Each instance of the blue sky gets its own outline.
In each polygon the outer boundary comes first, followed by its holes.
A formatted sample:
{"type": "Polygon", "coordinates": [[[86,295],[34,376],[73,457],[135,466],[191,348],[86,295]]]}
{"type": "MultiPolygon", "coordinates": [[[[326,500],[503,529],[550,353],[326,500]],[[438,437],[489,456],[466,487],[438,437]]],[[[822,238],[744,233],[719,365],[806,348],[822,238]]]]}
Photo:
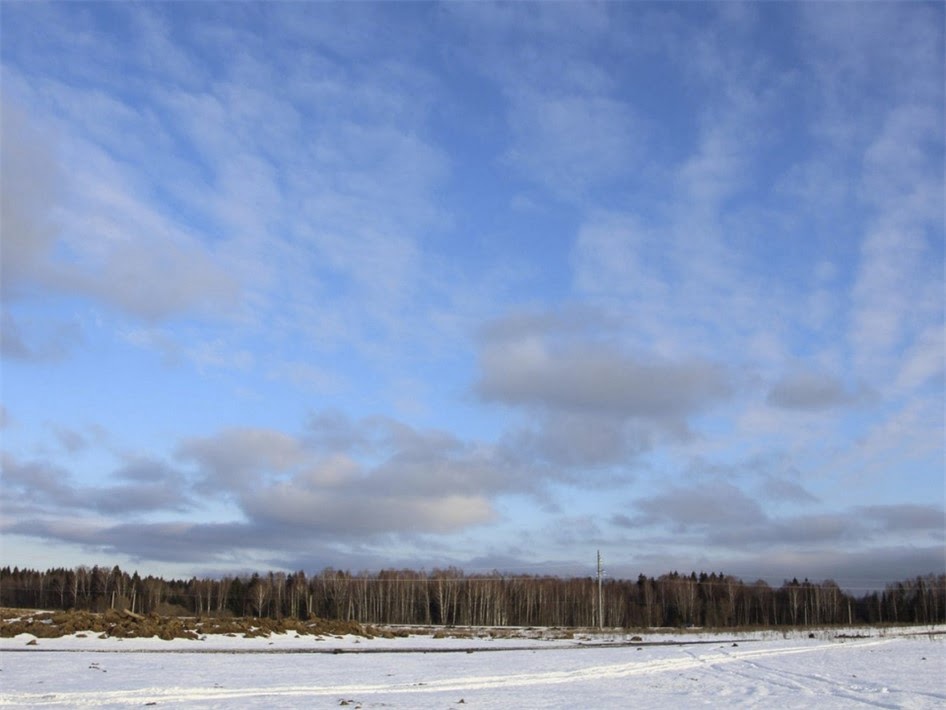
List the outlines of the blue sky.
{"type": "Polygon", "coordinates": [[[460,568],[556,574],[592,574],[598,548],[612,577],[707,569],[752,579],[831,578],[854,590],[944,569],[944,10],[941,4],[354,3],[2,4],[2,556],[4,564],[37,567],[110,564],[176,576],[272,569],[460,568]]]}

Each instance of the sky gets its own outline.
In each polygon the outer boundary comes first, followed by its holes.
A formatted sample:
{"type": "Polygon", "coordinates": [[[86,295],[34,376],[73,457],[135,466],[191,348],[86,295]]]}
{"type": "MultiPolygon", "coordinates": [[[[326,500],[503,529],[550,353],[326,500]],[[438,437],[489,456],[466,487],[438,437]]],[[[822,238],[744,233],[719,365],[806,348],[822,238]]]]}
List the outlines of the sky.
{"type": "Polygon", "coordinates": [[[833,579],[852,591],[946,569],[944,486],[944,6],[940,3],[29,3],[1,4],[2,370],[0,527],[3,564],[40,568],[100,564],[178,577],[251,571],[425,569],[593,576],[598,549],[609,577],[715,570],[750,580],[833,579]]]}

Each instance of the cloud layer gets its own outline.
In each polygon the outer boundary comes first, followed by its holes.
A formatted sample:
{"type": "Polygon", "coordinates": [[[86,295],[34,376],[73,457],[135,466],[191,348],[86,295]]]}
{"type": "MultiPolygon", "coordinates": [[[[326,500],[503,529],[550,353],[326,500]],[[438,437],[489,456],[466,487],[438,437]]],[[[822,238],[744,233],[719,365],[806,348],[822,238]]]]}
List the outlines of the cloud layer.
{"type": "Polygon", "coordinates": [[[181,573],[266,567],[460,566],[585,574],[594,549],[603,549],[614,574],[705,568],[749,576],[832,576],[855,587],[944,568],[944,223],[942,211],[944,143],[943,8],[939,6],[540,4],[6,6],[2,29],[2,260],[2,529],[10,564],[80,564],[100,555],[181,573]]]}

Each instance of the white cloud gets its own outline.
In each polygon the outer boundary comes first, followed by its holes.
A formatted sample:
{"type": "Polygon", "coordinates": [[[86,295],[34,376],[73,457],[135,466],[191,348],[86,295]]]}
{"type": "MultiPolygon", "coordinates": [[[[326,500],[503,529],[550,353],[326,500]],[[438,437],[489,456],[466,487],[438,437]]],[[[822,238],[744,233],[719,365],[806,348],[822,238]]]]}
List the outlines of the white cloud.
{"type": "Polygon", "coordinates": [[[930,382],[938,383],[942,388],[944,373],[946,366],[946,338],[942,324],[932,323],[919,333],[911,346],[907,349],[901,362],[902,366],[897,375],[895,381],[897,388],[901,390],[909,391],[930,382]]]}
{"type": "Polygon", "coordinates": [[[640,512],[640,519],[632,519],[632,523],[648,525],[665,520],[686,531],[693,528],[704,529],[708,526],[726,529],[754,524],[766,518],[760,505],[730,484],[715,482],[680,488],[673,488],[664,493],[638,501],[635,506],[640,512]]]}
{"type": "Polygon", "coordinates": [[[212,436],[190,438],[181,442],[176,451],[178,459],[197,463],[202,479],[199,485],[206,490],[226,493],[246,490],[267,477],[291,471],[304,460],[302,447],[298,441],[288,435],[270,429],[248,428],[233,428],[212,436]]]}
{"type": "MultiPolygon", "coordinates": [[[[196,237],[156,209],[136,188],[137,178],[131,177],[130,167],[99,146],[74,133],[68,124],[42,114],[36,105],[30,109],[40,113],[35,123],[59,134],[58,152],[49,158],[53,166],[48,168],[41,155],[30,170],[38,174],[9,175],[13,180],[4,180],[4,195],[22,206],[10,210],[12,223],[4,219],[5,264],[17,267],[17,275],[9,280],[14,287],[20,281],[63,292],[88,295],[114,307],[150,320],[182,312],[232,305],[238,290],[231,278],[196,237]],[[42,189],[54,172],[63,176],[54,202],[47,192],[41,203],[12,191],[31,184],[31,193],[42,189]],[[50,219],[56,214],[55,229],[50,219]]],[[[111,108],[104,111],[92,107],[92,114],[115,128],[111,108]]],[[[29,140],[13,140],[16,145],[27,146],[39,139],[40,133],[29,140]]],[[[26,79],[10,70],[10,79],[16,86],[26,79]]],[[[19,170],[14,152],[9,169],[19,170]]],[[[90,108],[80,100],[74,110],[90,108]]],[[[15,119],[10,130],[17,130],[15,119]]],[[[68,95],[76,92],[64,89],[68,95]]]]}
{"type": "Polygon", "coordinates": [[[586,338],[575,338],[551,328],[545,332],[511,332],[483,343],[480,358],[481,376],[476,388],[484,399],[515,405],[570,412],[604,413],[620,419],[631,418],[654,420],[685,418],[725,398],[730,390],[727,372],[716,364],[698,359],[672,361],[627,353],[609,343],[586,338]]]}
{"type": "Polygon", "coordinates": [[[10,394],[18,425],[5,444],[21,499],[4,512],[21,532],[154,559],[273,560],[513,559],[553,541],[580,557],[578,535],[643,560],[741,560],[758,568],[870,565],[870,559],[832,552],[840,542],[887,555],[903,541],[928,561],[943,465],[942,85],[942,7],[541,5],[452,4],[443,6],[334,5],[139,7],[18,6],[4,9],[3,350],[18,378],[10,394]],[[121,461],[109,482],[83,479],[117,445],[143,451],[145,464],[121,461]],[[122,432],[106,443],[78,436],[75,401],[89,402],[89,415],[122,432]],[[112,390],[155,407],[128,417],[129,406],[95,408],[112,390]],[[314,403],[335,409],[315,414],[299,434],[280,428],[314,403]],[[646,539],[632,539],[620,526],[647,519],[646,539]],[[194,411],[160,407],[184,391],[194,411]],[[198,523],[189,507],[195,496],[206,500],[198,523]]]}
{"type": "Polygon", "coordinates": [[[537,94],[533,91],[516,91],[511,99],[510,118],[514,142],[505,158],[509,165],[549,189],[559,197],[568,200],[581,200],[592,190],[636,168],[644,140],[641,123],[630,106],[606,96],[569,95],[563,96],[537,94]]]}
{"type": "MultiPolygon", "coordinates": [[[[700,534],[705,542],[722,550],[748,550],[764,547],[773,554],[796,550],[800,547],[825,553],[832,552],[835,545],[843,543],[855,554],[880,542],[889,544],[900,541],[900,535],[920,531],[934,539],[943,539],[945,529],[943,509],[932,504],[898,504],[845,507],[841,509],[782,516],[771,515],[757,500],[730,483],[717,479],[684,486],[671,486],[653,496],[639,498],[632,504],[637,515],[618,515],[611,522],[617,526],[644,529],[666,525],[681,534],[700,534]]],[[[796,490],[791,493],[799,502],[811,501],[810,495],[802,495],[796,490]]]]}
{"type": "Polygon", "coordinates": [[[928,327],[943,320],[941,246],[934,235],[943,236],[944,222],[941,203],[943,188],[942,164],[930,153],[930,147],[939,144],[942,151],[942,115],[910,106],[891,109],[878,134],[865,150],[865,168],[862,185],[867,202],[873,209],[871,223],[863,241],[858,276],[853,290],[854,306],[851,336],[858,360],[866,367],[887,369],[901,357],[902,349],[928,327]]]}
{"type": "MultiPolygon", "coordinates": [[[[34,124],[56,126],[63,139],[52,164],[67,177],[57,206],[68,229],[49,234],[42,249],[33,238],[15,251],[4,238],[5,266],[14,265],[14,251],[33,265],[4,280],[4,288],[30,280],[65,296],[79,295],[96,300],[123,316],[144,320],[147,327],[194,318],[223,328],[234,324],[281,339],[306,339],[307,350],[351,349],[378,360],[412,344],[400,342],[406,331],[426,332],[433,343],[438,322],[417,305],[436,293],[458,307],[453,292],[463,284],[436,276],[420,243],[430,229],[445,224],[446,215],[434,197],[450,168],[443,151],[429,139],[427,123],[438,88],[434,73],[408,60],[381,57],[370,67],[351,64],[317,44],[271,53],[253,33],[213,34],[212,23],[185,30],[168,14],[144,8],[122,15],[136,46],[133,59],[150,77],[142,87],[117,84],[101,65],[82,82],[65,70],[44,74],[39,66],[5,66],[5,85],[22,100],[34,124]],[[199,48],[187,43],[194,32],[207,42],[199,48]],[[87,88],[91,77],[104,90],[87,88]]],[[[227,362],[245,369],[263,360],[223,337],[213,349],[175,327],[165,327],[162,351],[180,363],[188,352],[196,365],[227,362]]],[[[49,40],[67,54],[82,54],[84,44],[55,31],[49,40]]],[[[83,30],[117,52],[106,29],[92,22],[83,30]]],[[[34,214],[32,229],[52,213],[46,198],[41,215],[34,214]]],[[[5,183],[38,187],[48,181],[30,179],[5,183]]],[[[268,372],[292,369],[270,359],[268,372]]],[[[41,155],[22,164],[42,167],[41,155]]],[[[37,341],[25,332],[20,343],[37,341]]]]}
{"type": "Polygon", "coordinates": [[[591,294],[625,298],[638,303],[633,316],[650,324],[657,315],[654,311],[665,309],[673,295],[668,271],[673,267],[668,262],[671,254],[660,246],[665,237],[656,230],[647,228],[635,215],[598,214],[579,228],[573,256],[576,286],[582,291],[591,294]]]}
{"type": "Polygon", "coordinates": [[[46,323],[42,321],[29,323],[28,327],[21,327],[21,319],[14,316],[10,307],[2,307],[0,311],[0,354],[9,359],[35,363],[62,361],[83,339],[81,330],[75,322],[46,323]]]}
{"type": "Polygon", "coordinates": [[[0,109],[1,142],[4,147],[0,163],[0,227],[2,231],[0,267],[0,282],[5,300],[35,289],[43,274],[45,263],[54,244],[58,226],[53,212],[58,201],[62,178],[55,154],[55,144],[48,132],[37,126],[26,110],[20,108],[14,100],[5,96],[0,109]]]}
{"type": "Polygon", "coordinates": [[[332,535],[345,538],[371,536],[388,533],[446,533],[464,529],[472,525],[489,522],[495,517],[490,502],[482,496],[452,494],[438,497],[413,496],[409,491],[402,494],[380,495],[374,492],[370,481],[359,478],[355,485],[341,488],[320,486],[310,487],[297,480],[289,483],[278,483],[257,492],[244,502],[243,509],[257,524],[300,528],[311,534],[332,535]]]}
{"type": "Polygon", "coordinates": [[[4,452],[1,459],[4,485],[8,492],[14,492],[18,503],[7,512],[5,525],[29,524],[29,519],[64,515],[70,517],[91,513],[103,514],[138,515],[156,511],[186,511],[192,506],[183,475],[159,461],[140,460],[117,471],[109,485],[99,486],[82,485],[68,470],[48,461],[40,460],[22,461],[4,452]]]}
{"type": "Polygon", "coordinates": [[[333,392],[339,390],[343,384],[342,378],[337,374],[326,368],[319,367],[310,363],[297,361],[286,361],[271,368],[268,372],[268,377],[276,379],[283,379],[298,387],[302,387],[315,392],[333,392]]]}
{"type": "Polygon", "coordinates": [[[624,327],[621,321],[589,308],[561,312],[520,312],[492,322],[482,333],[479,345],[479,374],[473,390],[483,402],[505,405],[519,416],[520,421],[510,426],[502,440],[506,455],[526,468],[529,461],[541,463],[549,480],[568,479],[582,471],[617,467],[624,471],[660,444],[683,441],[693,436],[692,420],[728,402],[735,390],[730,371],[714,362],[700,357],[671,358],[636,348],[624,348],[620,343],[624,327]]]}
{"type": "Polygon", "coordinates": [[[769,392],[767,402],[773,406],[796,410],[820,410],[854,404],[863,400],[867,393],[860,388],[849,388],[841,379],[828,374],[809,371],[799,371],[787,374],[773,385],[769,392]]]}

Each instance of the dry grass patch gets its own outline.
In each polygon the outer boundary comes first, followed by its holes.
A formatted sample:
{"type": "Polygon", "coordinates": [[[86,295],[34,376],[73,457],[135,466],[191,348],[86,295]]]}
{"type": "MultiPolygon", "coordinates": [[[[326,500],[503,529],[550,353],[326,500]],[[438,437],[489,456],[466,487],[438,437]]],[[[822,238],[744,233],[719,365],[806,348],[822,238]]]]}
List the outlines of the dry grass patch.
{"type": "Polygon", "coordinates": [[[354,635],[368,638],[392,635],[388,632],[350,621],[249,618],[211,618],[167,616],[155,614],[142,615],[112,610],[101,613],[81,611],[59,612],[55,613],[4,609],[0,611],[0,637],[11,638],[25,633],[40,638],[55,638],[76,634],[95,634],[104,638],[160,638],[166,640],[180,638],[196,640],[205,635],[218,635],[252,637],[265,637],[271,634],[292,632],[308,636],[335,636],[354,635]]]}

